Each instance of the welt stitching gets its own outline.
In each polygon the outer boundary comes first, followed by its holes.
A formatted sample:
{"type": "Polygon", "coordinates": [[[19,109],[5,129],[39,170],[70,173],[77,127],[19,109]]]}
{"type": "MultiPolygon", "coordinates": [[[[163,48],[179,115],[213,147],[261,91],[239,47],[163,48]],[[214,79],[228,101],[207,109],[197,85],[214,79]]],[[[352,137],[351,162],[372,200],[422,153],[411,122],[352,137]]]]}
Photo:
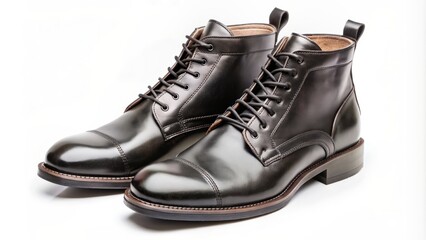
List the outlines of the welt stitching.
{"type": "Polygon", "coordinates": [[[63,173],[47,168],[43,163],[42,167],[44,170],[45,171],[56,174],[73,178],[86,179],[105,180],[131,180],[135,177],[132,176],[124,177],[107,177],[89,176],[79,175],[63,173]]]}
{"type": "Polygon", "coordinates": [[[91,130],[87,132],[90,132],[96,134],[111,142],[115,146],[119,153],[125,169],[127,173],[130,173],[130,169],[127,157],[125,153],[117,140],[110,136],[97,130],[91,130]]]}
{"type": "Polygon", "coordinates": [[[218,187],[208,172],[201,167],[193,163],[181,158],[176,158],[176,161],[180,162],[192,168],[202,175],[202,176],[208,183],[215,193],[216,197],[217,205],[220,207],[222,204],[222,199],[221,194],[218,187]]]}

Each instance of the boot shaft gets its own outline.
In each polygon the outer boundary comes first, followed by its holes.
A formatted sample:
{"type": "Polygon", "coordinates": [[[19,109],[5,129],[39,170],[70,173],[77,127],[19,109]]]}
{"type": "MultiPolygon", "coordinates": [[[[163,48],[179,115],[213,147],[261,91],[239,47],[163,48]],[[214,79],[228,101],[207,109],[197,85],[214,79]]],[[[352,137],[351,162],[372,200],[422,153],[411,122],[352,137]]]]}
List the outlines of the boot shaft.
{"type": "MultiPolygon", "coordinates": [[[[226,26],[214,20],[210,20],[205,27],[196,28],[190,36],[189,40],[185,43],[176,63],[162,79],[167,82],[172,81],[168,87],[161,81],[152,88],[160,93],[156,97],[156,101],[152,106],[152,113],[162,132],[163,136],[167,140],[191,131],[206,128],[230,105],[242,94],[243,90],[249,87],[254,79],[259,75],[261,66],[266,62],[267,55],[273,50],[278,33],[288,20],[288,14],[284,11],[275,8],[270,15],[270,24],[245,24],[226,26]]],[[[126,111],[132,110],[145,99],[138,99],[129,106],[126,111]]]]}
{"type": "MultiPolygon", "coordinates": [[[[250,115],[250,111],[242,110],[240,106],[246,103],[252,107],[264,105],[249,119],[243,117],[243,121],[247,124],[242,131],[245,141],[255,155],[266,165],[283,158],[304,146],[319,144],[324,148],[327,156],[331,155],[357,142],[360,135],[360,113],[351,74],[352,64],[356,43],[362,33],[363,25],[348,20],[343,35],[319,34],[308,34],[304,35],[294,34],[284,39],[278,44],[273,53],[274,57],[266,64],[265,69],[259,78],[259,82],[252,85],[249,92],[242,96],[233,107],[240,116],[250,115]],[[267,100],[261,103],[252,95],[256,95],[261,100],[267,100]],[[265,95],[273,95],[266,98],[265,95]],[[273,77],[274,81],[268,80],[273,77]]],[[[220,120],[214,124],[212,128],[219,124],[220,120]]],[[[224,115],[233,116],[229,112],[224,115]]]]}

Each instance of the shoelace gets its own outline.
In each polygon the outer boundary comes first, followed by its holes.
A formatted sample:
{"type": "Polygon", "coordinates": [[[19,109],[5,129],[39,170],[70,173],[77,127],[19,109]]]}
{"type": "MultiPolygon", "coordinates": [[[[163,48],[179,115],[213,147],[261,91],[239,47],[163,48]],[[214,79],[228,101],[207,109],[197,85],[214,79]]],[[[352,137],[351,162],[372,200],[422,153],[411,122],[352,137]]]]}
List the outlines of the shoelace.
{"type": "Polygon", "coordinates": [[[276,58],[283,56],[294,59],[300,64],[304,61],[301,56],[291,53],[278,53],[273,56],[269,53],[268,58],[279,67],[269,70],[264,67],[261,68],[264,74],[262,80],[258,79],[253,80],[257,84],[256,88],[261,90],[258,94],[254,94],[249,88],[244,91],[249,97],[245,100],[239,99],[235,102],[239,104],[239,107],[243,107],[239,114],[233,107],[228,107],[225,114],[219,115],[218,118],[223,120],[241,130],[247,129],[253,137],[257,137],[258,133],[253,129],[248,126],[248,123],[252,117],[256,117],[260,122],[261,128],[267,128],[266,121],[260,117],[258,111],[262,108],[266,110],[270,116],[274,116],[275,112],[266,104],[266,100],[276,101],[276,102],[281,104],[282,100],[279,96],[273,95],[272,90],[269,90],[265,87],[278,88],[282,88],[289,91],[291,90],[291,86],[290,82],[280,83],[278,78],[277,80],[273,74],[280,73],[290,74],[294,78],[297,74],[297,70],[294,68],[287,68],[276,58]],[[228,111],[230,116],[226,116],[228,111]]]}
{"type": "Polygon", "coordinates": [[[188,89],[189,85],[177,82],[178,76],[184,73],[188,73],[196,78],[199,77],[200,73],[191,71],[187,69],[191,62],[195,62],[201,64],[206,64],[207,62],[206,58],[198,59],[192,58],[193,50],[199,47],[203,47],[210,51],[214,50],[213,49],[213,45],[204,42],[187,35],[186,38],[193,42],[193,44],[189,46],[182,44],[184,51],[188,56],[182,60],[177,56],[174,56],[178,67],[179,65],[178,71],[174,71],[171,67],[168,67],[169,76],[171,76],[171,79],[158,78],[160,84],[155,89],[148,85],[149,90],[147,94],[138,94],[139,98],[149,99],[156,103],[160,105],[162,109],[166,111],[168,108],[168,106],[157,99],[157,96],[163,92],[163,91],[169,93],[174,99],[178,99],[178,94],[167,88],[173,84],[182,88],[188,89]],[[163,85],[166,88],[162,88],[163,85]]]}

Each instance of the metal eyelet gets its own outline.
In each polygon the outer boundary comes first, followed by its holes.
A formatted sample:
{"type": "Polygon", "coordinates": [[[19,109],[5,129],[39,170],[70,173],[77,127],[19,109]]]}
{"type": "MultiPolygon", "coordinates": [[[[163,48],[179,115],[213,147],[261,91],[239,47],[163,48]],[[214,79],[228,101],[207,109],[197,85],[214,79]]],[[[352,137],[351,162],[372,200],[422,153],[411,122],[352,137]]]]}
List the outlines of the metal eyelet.
{"type": "Polygon", "coordinates": [[[212,50],[213,52],[214,48],[213,44],[209,44],[207,48],[207,50],[211,52],[212,50]]]}
{"type": "Polygon", "coordinates": [[[199,78],[200,77],[200,73],[199,72],[195,72],[194,76],[195,78],[199,78]]]}
{"type": "Polygon", "coordinates": [[[304,62],[304,58],[302,57],[301,57],[297,60],[298,64],[302,64],[304,62]]]}
{"type": "Polygon", "coordinates": [[[260,129],[266,129],[267,127],[266,123],[265,126],[261,124],[259,125],[260,129]]]}
{"type": "Polygon", "coordinates": [[[202,61],[201,64],[202,65],[208,64],[207,63],[207,59],[206,58],[202,58],[203,63],[202,61]]]}
{"type": "Polygon", "coordinates": [[[161,110],[165,112],[168,111],[169,107],[168,105],[163,105],[165,106],[161,106],[161,110]]]}
{"type": "Polygon", "coordinates": [[[291,75],[292,75],[293,78],[296,78],[298,74],[297,70],[294,70],[291,75]]]}
{"type": "Polygon", "coordinates": [[[255,139],[257,139],[259,135],[257,132],[254,132],[254,134],[250,133],[250,136],[255,139]]]}
{"type": "Polygon", "coordinates": [[[289,83],[288,82],[285,90],[287,92],[291,92],[292,85],[289,83]]]}
{"type": "Polygon", "coordinates": [[[190,89],[189,88],[189,85],[187,84],[185,85],[184,85],[183,89],[186,90],[190,89]]]}
{"type": "Polygon", "coordinates": [[[172,95],[172,97],[174,100],[178,100],[179,98],[179,94],[176,93],[175,95],[172,95]]]}

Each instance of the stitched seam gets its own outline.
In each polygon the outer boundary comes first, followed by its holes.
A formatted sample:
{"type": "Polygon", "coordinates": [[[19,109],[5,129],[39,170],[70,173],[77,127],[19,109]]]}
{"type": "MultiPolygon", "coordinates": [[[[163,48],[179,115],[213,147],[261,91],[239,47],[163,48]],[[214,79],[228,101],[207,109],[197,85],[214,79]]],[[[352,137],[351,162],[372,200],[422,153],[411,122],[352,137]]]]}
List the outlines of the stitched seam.
{"type": "Polygon", "coordinates": [[[202,41],[209,40],[230,40],[232,41],[234,39],[240,39],[257,38],[268,38],[273,35],[275,35],[275,33],[270,33],[272,34],[256,35],[243,36],[237,37],[218,37],[208,36],[201,39],[202,41]]]}
{"type": "Polygon", "coordinates": [[[282,155],[272,159],[266,163],[269,165],[273,163],[286,157],[292,153],[293,153],[296,151],[309,146],[317,145],[321,145],[321,146],[325,151],[326,156],[328,155],[327,150],[324,149],[327,148],[329,153],[330,151],[327,145],[320,141],[314,140],[313,141],[309,141],[307,142],[301,143],[282,153],[282,155]]]}
{"type": "Polygon", "coordinates": [[[232,56],[239,55],[246,55],[254,53],[269,51],[270,51],[274,48],[268,48],[270,49],[259,50],[247,52],[240,53],[236,52],[221,52],[222,55],[234,55],[232,56]]]}
{"type": "Polygon", "coordinates": [[[332,140],[335,136],[334,135],[336,130],[335,129],[337,118],[346,104],[354,94],[354,87],[352,87],[352,88],[348,95],[337,111],[333,120],[332,127],[331,136],[332,140]]]}
{"type": "MultiPolygon", "coordinates": [[[[207,81],[210,77],[211,74],[216,67],[222,56],[221,54],[217,54],[217,59],[213,65],[210,69],[201,83],[193,93],[191,94],[180,108],[178,114],[178,121],[183,125],[182,128],[185,129],[186,127],[185,122],[181,121],[183,120],[183,111],[185,107],[189,102],[198,92],[201,88],[207,81]]],[[[191,63],[192,65],[192,62],[191,63]]]]}
{"type": "Polygon", "coordinates": [[[219,189],[213,179],[208,172],[201,167],[193,163],[181,158],[176,158],[175,160],[192,168],[198,172],[206,181],[210,186],[214,192],[216,196],[216,200],[217,204],[219,207],[222,206],[222,198],[219,189]]]}
{"type": "Polygon", "coordinates": [[[96,134],[99,136],[100,136],[109,141],[115,146],[119,153],[124,166],[126,172],[130,174],[130,169],[127,157],[125,153],[117,140],[110,136],[97,130],[91,130],[87,132],[90,132],[96,134]]]}
{"type": "MultiPolygon", "coordinates": [[[[162,134],[163,138],[166,138],[166,134],[163,129],[162,124],[162,123],[159,118],[156,111],[156,107],[154,106],[159,105],[155,102],[154,101],[151,108],[156,121],[160,127],[160,130],[162,134]]],[[[186,72],[182,74],[175,80],[181,82],[181,79],[187,74],[186,72]]],[[[157,99],[161,98],[166,92],[164,90],[162,93],[157,96],[157,99]]],[[[171,73],[167,72],[163,79],[167,78],[170,74],[171,73]]],[[[179,55],[179,60],[182,56],[184,51],[183,49],[179,55]]],[[[161,83],[157,82],[154,86],[154,88],[158,86],[161,83]]],[[[176,67],[177,63],[176,63],[170,68],[174,69],[176,67]]],[[[189,63],[188,68],[191,66],[192,62],[189,63]]],[[[191,34],[195,34],[196,29],[195,31],[191,34]]],[[[189,40],[186,44],[187,45],[189,44],[189,40]]],[[[174,86],[174,84],[170,85],[173,86],[174,86]]],[[[167,87],[170,88],[170,87],[171,86],[167,87]]],[[[195,55],[195,52],[194,53],[195,55]]]]}
{"type": "MultiPolygon", "coordinates": [[[[196,117],[184,119],[183,122],[186,122],[184,123],[194,120],[204,119],[207,118],[216,117],[220,114],[215,114],[211,115],[207,115],[196,117]]],[[[176,123],[172,123],[164,126],[164,128],[177,124],[179,124],[179,122],[174,122],[176,123]]]]}
{"type": "Polygon", "coordinates": [[[316,133],[319,133],[328,137],[329,140],[332,140],[330,136],[326,132],[319,130],[315,130],[311,131],[305,132],[294,137],[289,139],[277,146],[277,147],[281,147],[282,146],[289,143],[290,142],[298,140],[301,138],[312,135],[316,133]]]}
{"type": "Polygon", "coordinates": [[[333,155],[329,157],[318,161],[312,164],[297,174],[284,189],[280,194],[272,198],[259,202],[242,206],[224,207],[215,208],[215,207],[202,208],[192,207],[184,207],[165,205],[158,204],[145,201],[135,197],[131,195],[132,199],[144,204],[151,206],[163,208],[167,209],[190,210],[199,210],[210,211],[225,210],[242,209],[256,206],[265,204],[273,201],[281,197],[286,194],[289,189],[291,188],[294,183],[306,173],[313,169],[334,159],[335,158],[347,153],[360,146],[363,141],[359,140],[357,144],[343,151],[333,155]]]}
{"type": "Polygon", "coordinates": [[[278,122],[274,129],[271,133],[271,135],[275,135],[276,132],[286,118],[292,107],[297,97],[304,85],[306,81],[307,76],[312,72],[327,69],[338,68],[349,64],[353,61],[350,61],[345,63],[329,66],[323,67],[319,67],[311,69],[306,73],[304,78],[303,81],[295,94],[290,102],[290,103],[287,108],[286,111],[282,117],[278,122]]]}
{"type": "Polygon", "coordinates": [[[204,128],[208,128],[211,124],[206,124],[198,126],[187,128],[186,128],[180,131],[170,135],[166,137],[166,140],[170,139],[174,137],[183,133],[190,132],[190,131],[204,128]]]}
{"type": "Polygon", "coordinates": [[[60,175],[74,178],[87,179],[106,180],[131,180],[135,177],[132,176],[126,177],[103,177],[89,176],[70,174],[60,172],[50,169],[43,164],[42,167],[45,171],[60,175]]]}

